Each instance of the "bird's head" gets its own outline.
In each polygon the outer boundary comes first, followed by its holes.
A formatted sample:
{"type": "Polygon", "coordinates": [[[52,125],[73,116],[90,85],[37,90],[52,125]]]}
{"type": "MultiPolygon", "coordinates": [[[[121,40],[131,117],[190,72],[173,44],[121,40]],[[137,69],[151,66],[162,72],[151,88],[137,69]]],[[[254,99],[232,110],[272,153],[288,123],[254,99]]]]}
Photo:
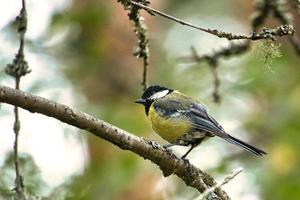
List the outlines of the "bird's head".
{"type": "Polygon", "coordinates": [[[147,116],[148,115],[149,109],[152,103],[156,100],[164,97],[172,92],[173,90],[162,86],[156,85],[152,85],[154,86],[149,86],[143,93],[141,98],[136,100],[135,103],[137,103],[141,104],[145,106],[145,110],[147,116]]]}

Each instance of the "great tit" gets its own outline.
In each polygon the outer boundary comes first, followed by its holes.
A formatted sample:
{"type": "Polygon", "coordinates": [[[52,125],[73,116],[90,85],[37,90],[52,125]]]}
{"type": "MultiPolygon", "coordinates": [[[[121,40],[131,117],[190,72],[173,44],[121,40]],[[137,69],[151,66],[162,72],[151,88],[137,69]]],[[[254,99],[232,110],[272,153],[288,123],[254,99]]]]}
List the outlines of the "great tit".
{"type": "Polygon", "coordinates": [[[191,146],[187,152],[181,157],[184,158],[198,145],[203,141],[211,137],[217,136],[252,153],[257,156],[261,156],[267,153],[266,152],[258,148],[248,144],[226,133],[222,126],[211,116],[208,113],[207,107],[194,99],[183,94],[178,91],[156,85],[154,85],[147,88],[144,92],[141,98],[134,102],[144,105],[146,114],[151,122],[153,130],[157,133],[164,139],[170,143],[163,146],[167,148],[174,145],[191,146]]]}

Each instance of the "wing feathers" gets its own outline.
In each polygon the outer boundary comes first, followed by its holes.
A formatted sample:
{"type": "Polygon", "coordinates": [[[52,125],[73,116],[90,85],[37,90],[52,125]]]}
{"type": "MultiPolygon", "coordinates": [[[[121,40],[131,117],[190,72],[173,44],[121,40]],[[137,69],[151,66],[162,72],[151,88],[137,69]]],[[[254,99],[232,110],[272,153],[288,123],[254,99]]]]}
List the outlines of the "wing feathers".
{"type": "Polygon", "coordinates": [[[239,146],[243,148],[249,152],[252,153],[257,156],[264,156],[262,155],[267,154],[266,152],[258,148],[244,142],[234,137],[229,135],[230,134],[226,134],[228,135],[228,137],[224,137],[222,138],[229,142],[235,145],[239,146]]]}
{"type": "Polygon", "coordinates": [[[208,132],[221,138],[233,144],[243,148],[248,151],[255,155],[260,156],[267,153],[262,150],[246,143],[226,133],[223,128],[213,117],[208,114],[207,108],[203,105],[199,103],[194,103],[193,104],[194,100],[186,96],[182,95],[181,101],[177,101],[168,97],[168,95],[160,100],[158,100],[154,103],[154,107],[157,106],[164,110],[165,112],[170,114],[171,117],[175,113],[179,113],[189,118],[192,122],[192,126],[195,130],[208,132]]]}
{"type": "Polygon", "coordinates": [[[198,110],[192,107],[191,112],[192,116],[190,117],[194,120],[193,123],[193,127],[196,129],[206,131],[215,135],[233,144],[243,148],[249,152],[252,153],[257,156],[261,156],[268,153],[258,148],[244,142],[226,133],[221,125],[212,117],[206,112],[203,111],[205,110],[198,110]]]}

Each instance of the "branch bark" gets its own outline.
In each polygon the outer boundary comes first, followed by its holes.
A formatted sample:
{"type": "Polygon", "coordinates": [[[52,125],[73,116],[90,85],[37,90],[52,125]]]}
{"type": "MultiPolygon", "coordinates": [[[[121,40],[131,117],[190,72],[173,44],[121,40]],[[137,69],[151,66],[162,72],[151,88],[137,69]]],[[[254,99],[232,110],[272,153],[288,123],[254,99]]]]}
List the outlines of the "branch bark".
{"type": "MultiPolygon", "coordinates": [[[[196,188],[201,193],[217,184],[215,180],[208,174],[192,165],[186,160],[179,159],[173,154],[163,149],[160,145],[155,142],[146,140],[138,137],[106,122],[91,116],[78,110],[69,107],[69,106],[57,103],[53,101],[18,90],[1,85],[0,86],[0,101],[9,104],[20,107],[33,113],[39,113],[56,119],[68,124],[87,131],[118,146],[119,148],[131,151],[146,159],[147,159],[158,165],[162,171],[164,176],[168,176],[174,174],[181,178],[187,185],[196,188]]],[[[226,200],[230,199],[226,193],[218,187],[214,192],[217,199],[226,200]]]]}
{"type": "MultiPolygon", "coordinates": [[[[148,68],[150,64],[150,55],[149,44],[150,44],[147,32],[148,28],[146,24],[145,25],[144,20],[140,13],[140,8],[136,6],[132,6],[131,4],[128,4],[127,0],[118,0],[118,2],[121,2],[124,8],[124,10],[129,10],[128,16],[133,25],[135,34],[136,34],[138,41],[138,45],[133,54],[135,56],[138,58],[142,58],[143,60],[143,68],[142,81],[141,83],[143,87],[144,92],[148,86],[147,75],[148,68]]],[[[140,0],[141,5],[148,5],[151,3],[147,0],[140,0]]]]}
{"type": "Polygon", "coordinates": [[[225,177],[221,182],[202,193],[202,195],[198,198],[196,199],[203,200],[204,200],[215,191],[215,189],[219,188],[228,183],[233,179],[240,173],[244,170],[242,168],[238,168],[233,170],[232,171],[232,172],[225,177]]]}
{"type": "MultiPolygon", "coordinates": [[[[25,0],[22,0],[22,7],[20,12],[18,16],[16,17],[16,21],[18,25],[18,33],[20,34],[19,39],[20,43],[18,52],[15,57],[12,63],[6,65],[5,71],[7,75],[14,77],[15,81],[15,89],[20,91],[20,85],[21,77],[31,72],[29,68],[27,63],[25,59],[24,51],[25,35],[27,28],[27,13],[26,9],[25,0]]],[[[16,176],[15,181],[15,188],[13,189],[15,192],[14,199],[19,200],[25,200],[24,187],[23,183],[23,179],[20,172],[20,168],[18,152],[18,147],[20,131],[21,123],[19,119],[19,111],[17,106],[15,106],[14,109],[15,120],[13,129],[15,134],[14,148],[14,156],[15,172],[16,176]]]]}
{"type": "Polygon", "coordinates": [[[249,35],[238,34],[234,34],[230,32],[226,32],[219,30],[215,29],[205,28],[199,26],[188,22],[177,18],[145,5],[139,3],[132,0],[126,0],[127,2],[128,3],[138,7],[139,8],[143,9],[151,15],[159,15],[165,18],[176,22],[182,25],[190,27],[216,36],[220,38],[225,38],[229,40],[251,40],[256,41],[254,40],[269,39],[276,40],[276,37],[280,37],[288,35],[293,35],[295,31],[292,25],[282,25],[273,29],[266,28],[261,31],[262,32],[256,33],[254,32],[249,35]]]}

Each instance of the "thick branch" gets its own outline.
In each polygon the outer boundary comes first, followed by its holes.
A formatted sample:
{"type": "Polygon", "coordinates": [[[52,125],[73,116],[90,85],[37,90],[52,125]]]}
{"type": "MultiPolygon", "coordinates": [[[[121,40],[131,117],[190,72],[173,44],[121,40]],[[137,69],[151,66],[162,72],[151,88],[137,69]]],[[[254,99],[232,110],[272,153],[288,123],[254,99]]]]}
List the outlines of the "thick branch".
{"type": "MultiPolygon", "coordinates": [[[[118,146],[119,148],[131,151],[146,159],[148,159],[159,166],[165,177],[175,173],[179,177],[189,186],[196,188],[199,192],[203,192],[207,189],[217,184],[211,176],[192,165],[187,161],[178,158],[174,155],[166,151],[159,145],[157,143],[140,138],[121,129],[99,119],[97,119],[87,114],[69,107],[41,97],[36,96],[4,86],[0,85],[0,102],[2,102],[17,106],[34,113],[37,112],[57,119],[63,122],[87,131],[118,146]]],[[[219,188],[214,191],[218,199],[226,200],[230,199],[225,192],[219,188]]]]}

